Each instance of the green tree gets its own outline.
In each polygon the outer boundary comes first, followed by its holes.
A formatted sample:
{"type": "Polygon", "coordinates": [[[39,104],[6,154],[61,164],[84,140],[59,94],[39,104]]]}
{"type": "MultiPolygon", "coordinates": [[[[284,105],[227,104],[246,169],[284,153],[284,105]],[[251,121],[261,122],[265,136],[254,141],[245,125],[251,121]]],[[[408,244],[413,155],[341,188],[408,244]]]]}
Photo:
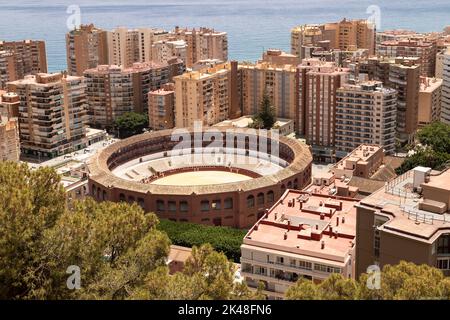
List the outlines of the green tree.
{"type": "Polygon", "coordinates": [[[450,154],[443,152],[438,152],[434,150],[429,147],[422,149],[418,149],[414,154],[410,156],[396,169],[396,173],[400,175],[418,166],[430,167],[433,169],[440,170],[444,169],[445,165],[450,161],[450,154]]]}
{"type": "Polygon", "coordinates": [[[418,131],[418,138],[421,143],[430,147],[435,151],[439,153],[450,153],[450,125],[439,122],[434,122],[424,127],[418,131]]]}
{"type": "Polygon", "coordinates": [[[187,260],[184,270],[173,275],[169,274],[167,268],[159,268],[149,274],[146,279],[144,286],[136,290],[131,297],[133,299],[163,299],[186,300],[217,300],[240,299],[258,299],[262,298],[261,291],[251,292],[245,284],[235,283],[234,278],[235,266],[229,261],[224,254],[214,251],[211,245],[207,244],[199,247],[193,247],[191,257],[187,260]]]}
{"type": "Polygon", "coordinates": [[[142,133],[144,129],[148,127],[148,117],[147,115],[134,112],[127,112],[116,119],[114,123],[115,129],[119,130],[120,138],[126,138],[138,134],[142,133]]]}
{"type": "Polygon", "coordinates": [[[292,286],[286,291],[286,299],[291,300],[319,300],[322,298],[319,291],[318,286],[311,281],[303,278],[301,278],[292,286]]]}
{"type": "Polygon", "coordinates": [[[419,265],[409,262],[402,261],[396,265],[385,265],[380,274],[380,289],[371,289],[367,286],[369,274],[362,274],[358,280],[346,279],[340,274],[333,274],[320,284],[315,284],[308,280],[301,279],[286,291],[286,299],[297,300],[325,299],[330,300],[351,300],[355,299],[364,300],[408,300],[431,299],[450,299],[450,278],[444,276],[441,271],[433,267],[426,265],[419,265]]]}
{"type": "Polygon", "coordinates": [[[259,112],[253,117],[253,126],[254,128],[270,130],[274,125],[276,121],[275,110],[275,109],[272,105],[269,97],[266,91],[263,95],[261,103],[259,112]]]}
{"type": "Polygon", "coordinates": [[[0,298],[3,299],[28,297],[35,289],[35,273],[41,265],[40,253],[44,244],[44,234],[47,229],[52,228],[65,209],[65,194],[58,176],[52,169],[40,168],[34,171],[29,169],[27,165],[8,162],[0,162],[0,290],[0,298]]]}

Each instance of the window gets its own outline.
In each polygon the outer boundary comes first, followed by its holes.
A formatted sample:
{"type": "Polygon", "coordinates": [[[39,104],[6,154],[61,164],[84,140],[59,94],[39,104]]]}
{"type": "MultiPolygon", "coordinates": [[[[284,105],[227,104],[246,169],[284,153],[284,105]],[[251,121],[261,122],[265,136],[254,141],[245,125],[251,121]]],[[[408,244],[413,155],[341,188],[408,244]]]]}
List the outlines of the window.
{"type": "Polygon", "coordinates": [[[276,259],[276,263],[279,264],[284,264],[284,258],[282,257],[277,257],[276,259]]]}
{"type": "Polygon", "coordinates": [[[120,193],[119,196],[119,201],[124,202],[126,201],[126,196],[122,193],[120,193]]]}
{"type": "Polygon", "coordinates": [[[224,202],[224,209],[232,209],[233,207],[233,199],[231,198],[226,198],[224,202]]]}
{"type": "Polygon", "coordinates": [[[205,212],[210,210],[209,200],[208,202],[208,200],[205,200],[201,201],[201,211],[205,212]]]}
{"type": "Polygon", "coordinates": [[[219,199],[217,200],[213,200],[212,203],[212,208],[215,210],[221,210],[221,200],[219,199]]]}
{"type": "Polygon", "coordinates": [[[128,202],[131,203],[135,202],[135,198],[133,196],[129,196],[128,198],[128,202]]]}
{"type": "Polygon", "coordinates": [[[446,234],[448,235],[443,235],[438,239],[437,244],[437,253],[440,254],[450,254],[450,235],[446,234]]]}
{"type": "Polygon", "coordinates": [[[264,203],[264,193],[259,193],[257,196],[257,204],[259,205],[263,205],[264,203]]]}
{"type": "Polygon", "coordinates": [[[308,270],[312,270],[312,264],[311,262],[303,261],[298,261],[298,268],[308,270]]]}
{"type": "Polygon", "coordinates": [[[255,205],[255,199],[253,195],[249,195],[247,198],[247,207],[250,208],[254,207],[255,205]]]}
{"type": "Polygon", "coordinates": [[[274,193],[273,191],[269,191],[267,194],[267,200],[269,203],[273,203],[274,201],[274,193]]]}
{"type": "Polygon", "coordinates": [[[187,201],[180,201],[179,205],[180,207],[180,212],[187,212],[188,210],[188,205],[187,201]]]}
{"type": "Polygon", "coordinates": [[[158,210],[160,212],[165,211],[165,205],[163,200],[157,200],[156,202],[156,206],[157,212],[158,210]]]}
{"type": "Polygon", "coordinates": [[[449,270],[450,268],[450,259],[438,259],[436,265],[437,268],[443,270],[449,270]]]}
{"type": "Polygon", "coordinates": [[[314,266],[314,270],[327,273],[341,273],[341,268],[338,268],[321,264],[315,264],[314,266]]]}
{"type": "Polygon", "coordinates": [[[175,212],[177,211],[176,202],[174,201],[168,201],[168,211],[171,212],[175,212]]]}
{"type": "Polygon", "coordinates": [[[143,198],[138,198],[138,204],[141,208],[145,210],[145,202],[143,198]]]}

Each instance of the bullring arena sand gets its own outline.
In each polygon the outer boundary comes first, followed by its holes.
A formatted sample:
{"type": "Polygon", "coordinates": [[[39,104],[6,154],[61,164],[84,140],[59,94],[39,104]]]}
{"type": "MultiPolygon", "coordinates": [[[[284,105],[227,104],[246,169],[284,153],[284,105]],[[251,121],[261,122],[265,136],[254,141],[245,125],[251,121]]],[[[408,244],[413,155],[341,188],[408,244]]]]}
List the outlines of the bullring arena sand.
{"type": "Polygon", "coordinates": [[[252,179],[251,177],[241,174],[229,172],[210,170],[212,171],[196,171],[180,173],[167,176],[156,180],[151,183],[152,184],[171,186],[186,186],[205,185],[209,185],[230,183],[244,181],[252,179]]]}

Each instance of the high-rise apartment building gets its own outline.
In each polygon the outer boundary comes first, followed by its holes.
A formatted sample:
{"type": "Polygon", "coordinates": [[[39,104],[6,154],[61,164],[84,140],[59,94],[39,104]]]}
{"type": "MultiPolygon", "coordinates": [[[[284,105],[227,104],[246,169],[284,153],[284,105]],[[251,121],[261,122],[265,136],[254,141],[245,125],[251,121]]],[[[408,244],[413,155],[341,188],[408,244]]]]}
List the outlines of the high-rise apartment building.
{"type": "Polygon", "coordinates": [[[148,94],[148,104],[149,124],[149,128],[153,130],[157,130],[170,129],[175,127],[175,117],[174,113],[175,105],[175,87],[173,83],[169,83],[164,85],[159,89],[152,91],[148,94]]]}
{"type": "Polygon", "coordinates": [[[212,125],[230,118],[234,118],[240,115],[238,76],[237,61],[231,61],[233,62],[216,65],[213,67],[185,73],[182,75],[174,78],[175,86],[175,127],[189,127],[193,126],[195,121],[200,121],[205,125],[212,125]]]}
{"type": "Polygon", "coordinates": [[[442,94],[441,117],[441,121],[447,124],[450,124],[450,46],[446,51],[444,55],[443,68],[443,77],[442,94]]]}
{"type": "Polygon", "coordinates": [[[337,158],[342,158],[362,144],[373,144],[378,145],[384,148],[386,154],[392,154],[395,148],[395,144],[397,99],[397,94],[394,89],[384,88],[381,82],[377,81],[368,81],[355,84],[345,84],[336,91],[337,104],[336,109],[335,139],[336,155],[337,158]]]}
{"type": "Polygon", "coordinates": [[[441,92],[443,80],[442,79],[434,78],[421,77],[420,80],[419,102],[418,109],[418,123],[419,127],[425,125],[432,123],[430,122],[440,121],[441,113],[441,92]]]}
{"type": "Polygon", "coordinates": [[[99,65],[108,64],[107,32],[101,29],[97,28],[92,24],[88,25],[82,25],[78,28],[73,30],[66,34],[66,49],[68,73],[71,75],[82,76],[85,70],[97,67],[99,65]]]}
{"type": "Polygon", "coordinates": [[[296,120],[297,102],[297,89],[296,85],[297,73],[296,65],[288,65],[276,64],[264,61],[261,61],[255,64],[241,64],[239,68],[242,80],[242,99],[243,113],[246,115],[253,115],[259,112],[262,100],[264,94],[267,94],[275,110],[276,117],[296,120]]]}
{"type": "Polygon", "coordinates": [[[108,58],[109,64],[119,66],[130,67],[137,62],[152,62],[152,46],[154,42],[166,39],[169,35],[169,32],[159,29],[146,28],[130,29],[124,27],[120,27],[107,32],[108,53],[108,58]]]}
{"type": "Polygon", "coordinates": [[[291,32],[291,53],[296,55],[303,59],[305,56],[305,49],[313,47],[327,47],[330,49],[338,49],[344,51],[354,51],[358,49],[368,49],[370,54],[375,54],[375,36],[376,30],[374,25],[370,22],[366,20],[349,20],[343,19],[341,22],[329,23],[318,25],[304,25],[293,28],[291,32]]]}
{"type": "Polygon", "coordinates": [[[417,59],[400,58],[396,58],[394,63],[389,65],[389,79],[388,86],[396,90],[397,92],[397,137],[401,143],[406,142],[412,142],[413,139],[418,127],[418,111],[419,101],[420,79],[420,66],[417,62],[417,59]]]}
{"type": "Polygon", "coordinates": [[[153,61],[161,63],[165,63],[169,60],[175,57],[183,61],[187,61],[187,54],[188,48],[187,43],[183,40],[162,40],[155,42],[152,46],[152,55],[153,61]]]}
{"type": "Polygon", "coordinates": [[[387,264],[394,265],[403,260],[419,264],[427,264],[442,270],[446,276],[450,275],[450,236],[448,226],[450,202],[450,169],[440,173],[432,171],[430,168],[418,167],[388,182],[385,186],[362,200],[357,204],[356,235],[356,276],[366,272],[369,266],[377,265],[381,268],[387,264]]]}
{"type": "Polygon", "coordinates": [[[0,51],[0,89],[6,87],[7,82],[11,81],[15,81],[19,75],[17,71],[17,63],[16,56],[13,52],[7,51],[0,51]]]}
{"type": "Polygon", "coordinates": [[[202,27],[198,29],[193,28],[193,29],[182,28],[176,27],[173,32],[174,39],[183,40],[187,43],[187,55],[186,66],[190,68],[197,62],[201,60],[213,59],[217,59],[223,62],[228,61],[228,37],[226,32],[217,31],[213,29],[202,27]]]}
{"type": "Polygon", "coordinates": [[[11,53],[15,56],[16,79],[21,79],[25,76],[40,73],[47,73],[47,63],[45,43],[44,41],[25,40],[23,41],[0,41],[0,51],[6,51],[11,53]]]}
{"type": "Polygon", "coordinates": [[[8,89],[14,92],[20,97],[19,116],[20,136],[22,152],[26,154],[40,157],[51,158],[86,147],[86,113],[87,107],[86,86],[82,77],[70,76],[61,73],[51,74],[38,73],[34,76],[27,76],[23,79],[8,83],[8,89]]]}
{"type": "Polygon", "coordinates": [[[116,118],[128,112],[148,113],[148,93],[160,88],[165,84],[172,80],[173,76],[178,75],[184,71],[184,65],[179,59],[171,60],[171,64],[145,63],[134,63],[131,68],[125,68],[121,66],[109,65],[101,65],[96,68],[87,70],[83,73],[86,79],[88,102],[89,100],[89,123],[94,126],[103,128],[112,126],[116,118]]]}
{"type": "Polygon", "coordinates": [[[257,288],[261,281],[264,286],[264,292],[270,300],[283,298],[286,290],[301,278],[308,279],[316,283],[320,283],[332,274],[337,273],[346,278],[352,278],[354,273],[353,269],[356,227],[356,210],[354,206],[358,201],[353,199],[293,190],[287,190],[282,196],[249,231],[244,238],[241,247],[241,273],[249,287],[257,288]]]}
{"type": "Polygon", "coordinates": [[[297,83],[298,87],[298,109],[296,122],[298,132],[305,137],[307,142],[312,146],[314,158],[320,161],[331,161],[334,159],[336,115],[336,108],[337,104],[336,95],[337,89],[348,82],[349,74],[349,69],[336,67],[334,63],[328,62],[324,62],[318,59],[304,59],[298,67],[297,83]]]}
{"type": "Polygon", "coordinates": [[[19,161],[20,154],[19,131],[19,127],[18,123],[17,118],[10,118],[0,115],[0,161],[19,161]]]}
{"type": "Polygon", "coordinates": [[[418,57],[422,76],[431,77],[435,77],[437,47],[436,46],[436,42],[432,42],[412,40],[402,40],[398,41],[387,41],[383,42],[377,46],[377,55],[391,58],[402,57],[418,57]]]}
{"type": "Polygon", "coordinates": [[[355,70],[355,78],[365,76],[370,80],[375,80],[382,81],[385,87],[394,88],[398,93],[397,98],[398,102],[397,113],[397,138],[400,143],[411,142],[418,127],[418,107],[420,80],[420,58],[416,57],[400,57],[394,58],[376,57],[372,57],[364,62],[358,63],[355,70]]]}

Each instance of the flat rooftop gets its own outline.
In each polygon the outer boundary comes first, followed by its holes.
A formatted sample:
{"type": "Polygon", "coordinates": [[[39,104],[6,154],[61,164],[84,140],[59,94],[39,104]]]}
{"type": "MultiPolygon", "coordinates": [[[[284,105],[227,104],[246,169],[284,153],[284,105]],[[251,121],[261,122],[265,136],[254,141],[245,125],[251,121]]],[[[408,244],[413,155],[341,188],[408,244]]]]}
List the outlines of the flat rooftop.
{"type": "MultiPolygon", "coordinates": [[[[390,219],[381,227],[384,231],[389,232],[428,243],[432,243],[442,232],[448,233],[450,229],[450,216],[449,211],[441,214],[419,208],[422,202],[434,204],[439,203],[431,199],[426,199],[420,194],[414,191],[413,185],[414,181],[414,172],[411,170],[404,174],[389,182],[382,188],[362,200],[358,206],[364,208],[369,208],[377,212],[388,217],[390,219]]],[[[450,193],[450,169],[440,173],[432,172],[428,182],[421,183],[421,186],[427,186],[440,189],[450,193]]]]}
{"type": "Polygon", "coordinates": [[[369,145],[363,144],[358,147],[345,157],[338,162],[332,169],[347,170],[352,170],[347,165],[347,161],[350,161],[352,163],[368,163],[371,157],[375,155],[382,148],[377,145],[369,145]]]}
{"type": "Polygon", "coordinates": [[[244,244],[293,253],[344,263],[348,258],[353,246],[356,233],[356,210],[355,205],[359,200],[340,197],[333,197],[326,195],[288,189],[272,208],[253,226],[244,239],[244,244]]]}

